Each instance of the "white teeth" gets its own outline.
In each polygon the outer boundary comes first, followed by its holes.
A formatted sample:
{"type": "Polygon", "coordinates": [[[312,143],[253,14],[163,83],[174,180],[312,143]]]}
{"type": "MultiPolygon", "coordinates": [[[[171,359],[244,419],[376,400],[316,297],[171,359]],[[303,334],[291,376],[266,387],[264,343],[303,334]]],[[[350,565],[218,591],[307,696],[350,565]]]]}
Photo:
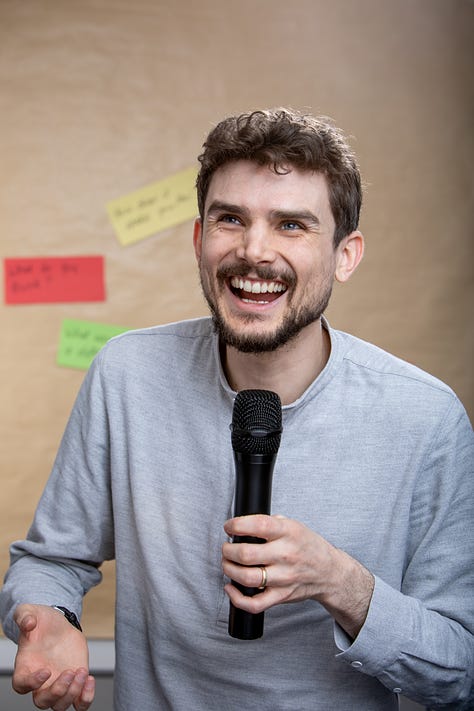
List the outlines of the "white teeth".
{"type": "Polygon", "coordinates": [[[256,294],[263,293],[278,293],[286,291],[286,288],[284,284],[277,282],[264,282],[245,280],[235,276],[231,278],[231,286],[237,289],[243,290],[243,291],[256,294]]]}

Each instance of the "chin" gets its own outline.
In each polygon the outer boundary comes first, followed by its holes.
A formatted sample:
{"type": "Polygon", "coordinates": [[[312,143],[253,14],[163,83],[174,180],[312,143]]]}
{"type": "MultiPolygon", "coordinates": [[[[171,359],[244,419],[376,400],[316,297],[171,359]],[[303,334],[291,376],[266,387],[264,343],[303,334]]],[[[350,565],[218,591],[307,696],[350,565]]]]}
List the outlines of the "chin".
{"type": "Polygon", "coordinates": [[[247,329],[243,326],[238,330],[231,327],[222,319],[219,316],[213,315],[214,328],[222,343],[243,353],[248,353],[259,354],[273,352],[290,342],[301,330],[300,328],[288,327],[283,326],[278,329],[261,333],[262,329],[255,328],[251,330],[247,329]]]}

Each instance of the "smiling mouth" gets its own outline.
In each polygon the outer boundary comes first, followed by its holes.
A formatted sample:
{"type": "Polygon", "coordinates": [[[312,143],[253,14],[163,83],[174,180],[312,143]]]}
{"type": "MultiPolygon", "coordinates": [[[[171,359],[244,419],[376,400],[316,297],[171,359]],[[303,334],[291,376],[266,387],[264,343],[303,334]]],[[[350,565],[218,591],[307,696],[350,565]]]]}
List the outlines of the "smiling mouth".
{"type": "Polygon", "coordinates": [[[287,286],[281,282],[270,280],[251,280],[247,278],[243,278],[238,276],[232,276],[229,281],[231,291],[245,303],[253,303],[266,304],[276,300],[287,290],[287,286]]]}

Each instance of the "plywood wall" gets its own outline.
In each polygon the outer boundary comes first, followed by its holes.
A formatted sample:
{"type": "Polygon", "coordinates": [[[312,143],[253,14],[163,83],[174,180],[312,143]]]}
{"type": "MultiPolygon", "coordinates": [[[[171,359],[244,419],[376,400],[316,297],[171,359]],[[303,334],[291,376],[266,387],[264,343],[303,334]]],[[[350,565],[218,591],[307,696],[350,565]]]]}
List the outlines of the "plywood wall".
{"type": "MultiPolygon", "coordinates": [[[[331,115],[353,138],[367,188],[362,223],[368,246],[364,263],[349,284],[337,290],[328,314],[333,325],[372,341],[447,380],[474,413],[472,373],[473,342],[472,37],[474,7],[470,0],[277,0],[133,0],[2,0],[0,7],[0,236],[2,257],[102,254],[106,259],[106,296],[105,302],[14,306],[0,305],[1,337],[0,574],[6,570],[8,542],[25,534],[84,372],[56,366],[56,352],[62,319],[73,318],[136,327],[205,314],[195,274],[191,221],[125,248],[119,245],[105,211],[106,202],[194,164],[206,133],[224,114],[281,104],[331,115]]],[[[113,568],[108,564],[103,585],[88,594],[84,627],[91,636],[113,635],[113,568]]]]}

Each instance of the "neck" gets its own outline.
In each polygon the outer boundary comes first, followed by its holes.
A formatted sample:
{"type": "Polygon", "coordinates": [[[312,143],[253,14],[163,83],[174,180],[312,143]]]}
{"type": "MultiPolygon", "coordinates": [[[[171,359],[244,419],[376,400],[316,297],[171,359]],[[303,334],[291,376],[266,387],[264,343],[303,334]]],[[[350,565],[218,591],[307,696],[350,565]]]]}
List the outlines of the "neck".
{"type": "Polygon", "coordinates": [[[223,347],[222,356],[224,369],[230,386],[237,392],[244,389],[262,389],[275,391],[280,397],[283,405],[289,404],[299,398],[324,368],[328,360],[330,352],[330,339],[326,330],[319,319],[304,329],[288,343],[274,351],[254,354],[243,353],[231,347],[223,347]]]}

